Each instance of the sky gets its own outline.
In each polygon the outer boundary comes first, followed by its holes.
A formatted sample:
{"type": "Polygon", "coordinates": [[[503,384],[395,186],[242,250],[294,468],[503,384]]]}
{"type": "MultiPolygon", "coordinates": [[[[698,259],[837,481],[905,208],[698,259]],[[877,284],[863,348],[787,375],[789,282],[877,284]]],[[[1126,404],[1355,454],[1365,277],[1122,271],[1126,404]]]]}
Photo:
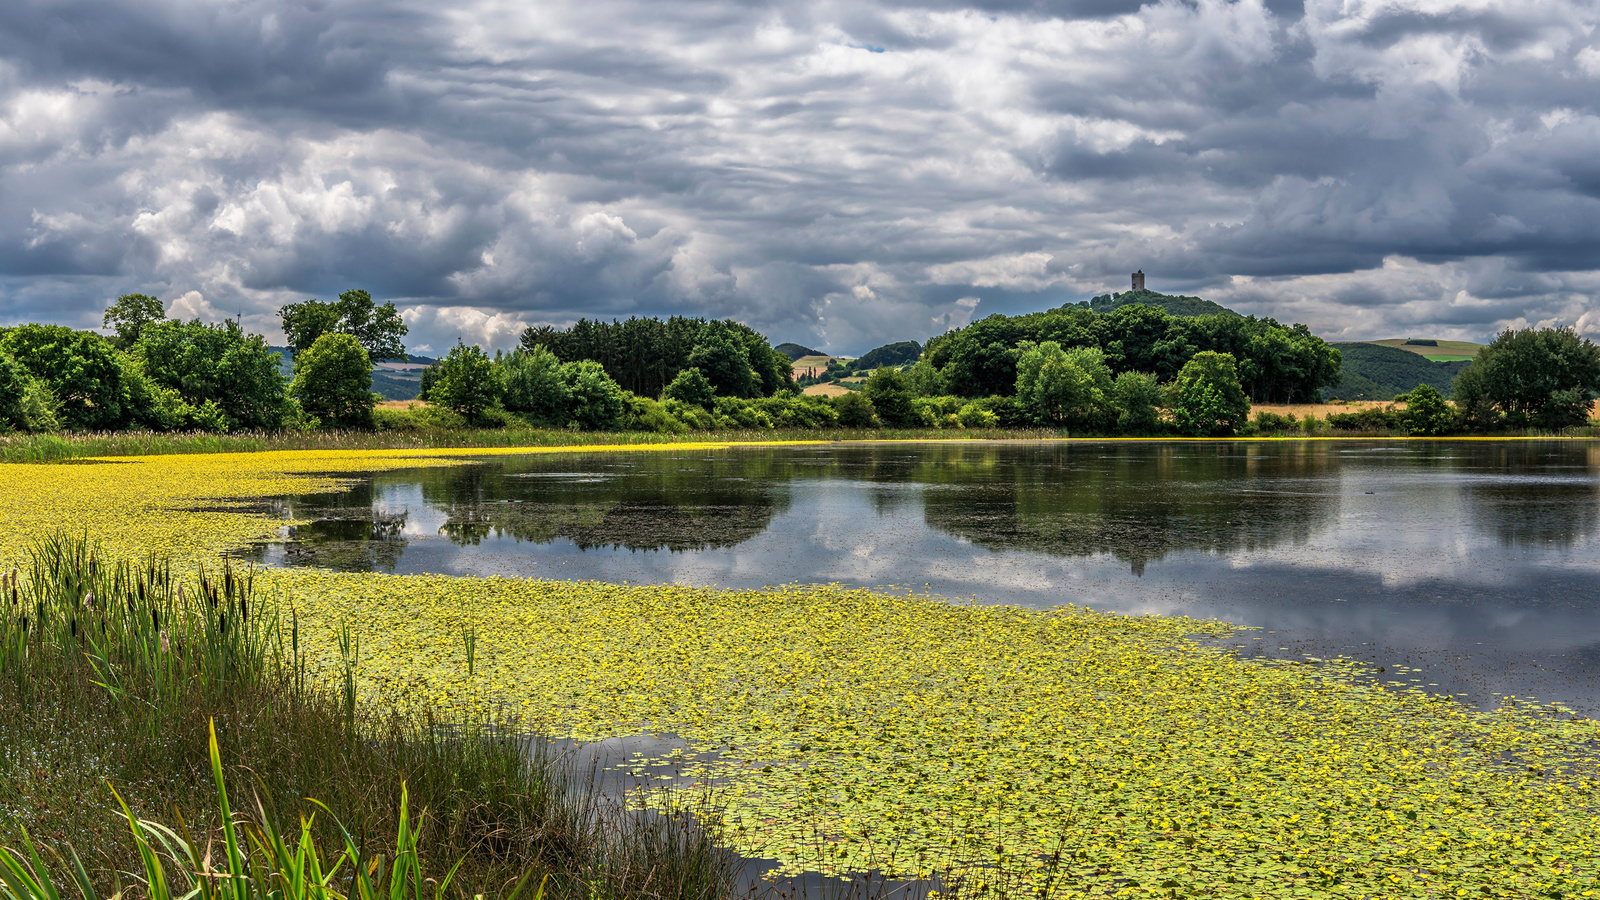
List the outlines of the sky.
{"type": "Polygon", "coordinates": [[[1567,325],[1600,337],[1600,7],[1594,0],[847,0],[460,0],[454,3],[358,0],[9,0],[0,6],[0,324],[47,320],[91,329],[119,293],[154,294],[180,319],[238,317],[276,343],[280,305],[360,287],[403,310],[413,353],[441,352],[458,341],[509,349],[526,326],[636,315],[730,316],[780,340],[850,355],[893,340],[921,340],[989,314],[1040,310],[1127,288],[1137,268],[1153,290],[1202,296],[1241,311],[1304,324],[1330,340],[1420,337],[1485,340],[1504,327],[1567,325]]]}

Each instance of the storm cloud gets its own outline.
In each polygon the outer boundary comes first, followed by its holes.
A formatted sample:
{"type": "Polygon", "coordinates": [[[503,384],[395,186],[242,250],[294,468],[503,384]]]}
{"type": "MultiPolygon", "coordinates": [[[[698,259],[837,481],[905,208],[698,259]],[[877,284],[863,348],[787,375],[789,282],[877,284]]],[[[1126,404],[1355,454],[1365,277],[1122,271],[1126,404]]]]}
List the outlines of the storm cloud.
{"type": "Polygon", "coordinates": [[[441,350],[459,338],[506,348],[525,325],[639,314],[732,316],[772,336],[846,353],[935,333],[986,314],[1040,309],[1127,287],[1128,272],[1143,268],[1155,290],[1196,294],[1344,339],[1419,336],[1483,339],[1505,325],[1600,323],[1600,8],[1587,0],[1173,0],[788,2],[593,0],[584,3],[201,0],[16,0],[0,6],[0,323],[45,319],[91,328],[112,296],[136,290],[160,296],[181,316],[236,317],[276,338],[278,305],[360,286],[406,310],[413,347],[441,350]]]}

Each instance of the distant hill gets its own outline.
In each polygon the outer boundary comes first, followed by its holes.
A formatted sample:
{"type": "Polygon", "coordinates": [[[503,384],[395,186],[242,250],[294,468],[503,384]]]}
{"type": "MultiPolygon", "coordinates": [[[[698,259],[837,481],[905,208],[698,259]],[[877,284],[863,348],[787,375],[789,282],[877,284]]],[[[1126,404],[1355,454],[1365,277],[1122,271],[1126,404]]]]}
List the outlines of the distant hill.
{"type": "Polygon", "coordinates": [[[1137,304],[1161,308],[1172,315],[1185,316],[1198,316],[1219,314],[1240,315],[1235,311],[1214,302],[1197,297],[1178,295],[1167,295],[1151,291],[1131,291],[1097,296],[1090,300],[1071,305],[1088,308],[1097,313],[1109,313],[1120,307],[1137,304]]]}
{"type": "Polygon", "coordinates": [[[1392,347],[1423,356],[1435,362],[1472,360],[1485,345],[1471,342],[1428,339],[1396,339],[1374,340],[1368,343],[1392,347]]]}
{"type": "Polygon", "coordinates": [[[793,343],[787,342],[776,345],[773,349],[779,353],[789,358],[791,362],[807,356],[825,356],[821,352],[793,343]]]}
{"type": "Polygon", "coordinates": [[[915,341],[903,341],[885,345],[869,351],[850,363],[851,369],[856,372],[864,372],[884,366],[899,366],[916,361],[921,355],[923,350],[922,345],[915,341]]]}
{"type": "MultiPolygon", "coordinates": [[[[374,367],[372,390],[388,400],[415,400],[420,392],[420,369],[434,364],[436,360],[430,357],[408,355],[404,362],[397,360],[378,364],[374,367]]],[[[280,354],[279,371],[286,379],[293,378],[293,350],[287,347],[274,346],[268,348],[280,354]]]]}
{"type": "Polygon", "coordinates": [[[1343,379],[1338,386],[1322,389],[1327,399],[1353,399],[1388,400],[1399,394],[1407,393],[1423,383],[1431,384],[1448,398],[1454,377],[1471,363],[1464,360],[1435,362],[1412,350],[1370,342],[1344,342],[1330,344],[1342,354],[1341,372],[1343,379]]]}

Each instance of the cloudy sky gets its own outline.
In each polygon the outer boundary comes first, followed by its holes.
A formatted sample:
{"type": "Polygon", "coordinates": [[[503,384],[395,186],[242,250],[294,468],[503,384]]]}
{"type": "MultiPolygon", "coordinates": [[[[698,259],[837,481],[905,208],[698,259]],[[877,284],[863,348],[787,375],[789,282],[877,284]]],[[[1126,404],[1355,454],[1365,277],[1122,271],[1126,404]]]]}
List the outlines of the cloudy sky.
{"type": "Polygon", "coordinates": [[[111,297],[135,290],[160,296],[181,318],[237,316],[277,340],[277,307],[359,286],[405,310],[414,350],[439,350],[461,339],[508,348],[524,326],[593,317],[682,314],[737,318],[771,336],[844,353],[933,334],[991,313],[1040,309],[1126,287],[1138,267],[1157,291],[1195,294],[1344,339],[1420,336],[1484,339],[1505,325],[1562,323],[1600,334],[1600,6],[1593,0],[921,0],[462,0],[454,3],[364,0],[9,0],[0,6],[0,324],[41,319],[92,328],[111,297]]]}

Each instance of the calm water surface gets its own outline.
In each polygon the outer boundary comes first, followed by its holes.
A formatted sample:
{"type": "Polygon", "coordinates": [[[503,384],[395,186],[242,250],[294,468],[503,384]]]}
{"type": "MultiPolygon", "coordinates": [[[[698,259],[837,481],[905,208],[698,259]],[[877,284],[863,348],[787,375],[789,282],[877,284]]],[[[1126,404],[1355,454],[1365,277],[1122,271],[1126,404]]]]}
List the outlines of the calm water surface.
{"type": "Polygon", "coordinates": [[[311,519],[255,553],[265,563],[380,572],[497,575],[752,587],[791,582],[836,582],[1038,607],[1069,603],[1128,613],[1182,613],[1260,627],[1230,641],[1247,654],[1287,656],[1344,654],[1382,664],[1388,679],[1412,680],[1487,706],[1502,694],[1529,696],[1600,714],[1600,553],[1600,444],[1577,442],[1220,442],[1197,444],[996,444],[860,445],[505,457],[453,467],[385,472],[339,494],[285,498],[274,505],[285,518],[311,519]]]}

